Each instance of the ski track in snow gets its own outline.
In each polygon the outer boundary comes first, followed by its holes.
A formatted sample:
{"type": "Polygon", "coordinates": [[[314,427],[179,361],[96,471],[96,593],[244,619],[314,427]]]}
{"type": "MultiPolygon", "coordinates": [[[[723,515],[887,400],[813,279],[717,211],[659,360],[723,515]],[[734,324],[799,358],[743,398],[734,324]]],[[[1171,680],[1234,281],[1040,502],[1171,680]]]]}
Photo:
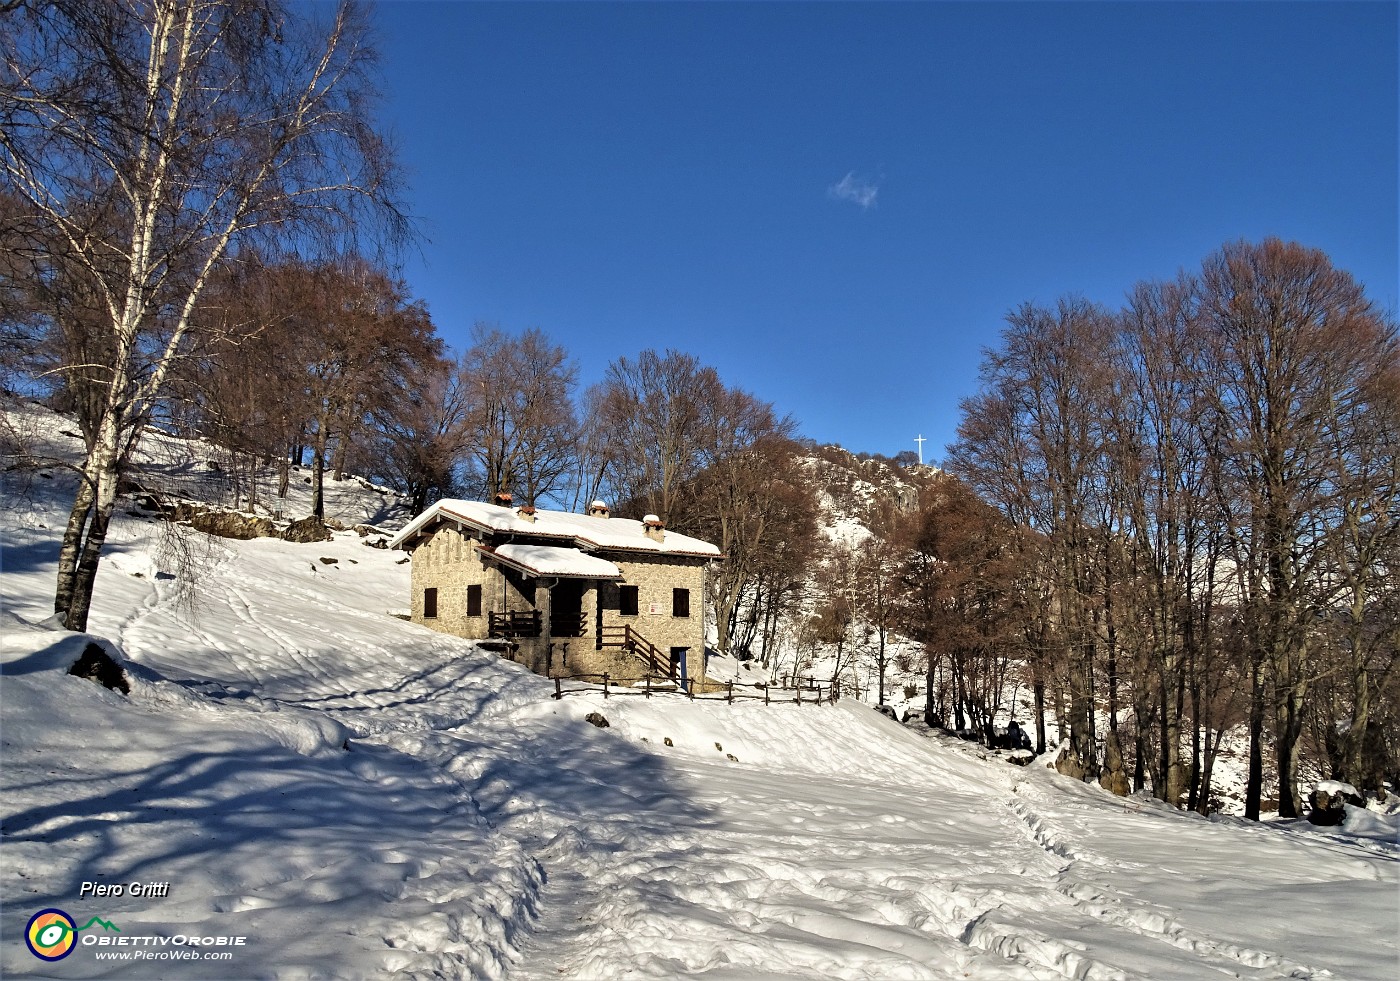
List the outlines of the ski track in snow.
{"type": "MultiPolygon", "coordinates": [[[[295,773],[252,774],[245,821],[266,829],[213,851],[160,851],[136,838],[112,840],[137,856],[122,866],[185,875],[186,891],[207,896],[210,909],[159,913],[279,939],[286,967],[264,964],[259,976],[598,978],[710,975],[715,978],[983,979],[1358,978],[1395,955],[1395,943],[1362,923],[1310,921],[1318,903],[1349,901],[1352,913],[1394,904],[1397,850],[1271,829],[1220,825],[1172,812],[1138,809],[1044,771],[976,759],[964,746],[918,735],[861,706],[733,705],[589,694],[553,701],[551,684],[464,642],[387,619],[375,582],[407,580],[391,559],[344,535],[315,549],[270,543],[227,548],[201,577],[198,607],[186,609],[157,575],[141,583],[117,567],[101,571],[126,606],[104,617],[132,660],[165,680],[155,686],[191,726],[245,728],[306,756],[321,797],[272,806],[296,794],[295,773]],[[330,941],[295,935],[288,919],[343,924],[330,941]],[[386,577],[358,587],[345,569],[352,556],[386,577]],[[338,555],[341,566],[306,570],[315,554],[338,555]],[[612,722],[600,731],[582,720],[596,710],[612,722]]],[[[164,778],[133,770],[123,792],[100,805],[124,820],[160,799],[164,778]]],[[[32,807],[23,836],[63,826],[56,813],[32,807]]],[[[6,953],[6,970],[29,966],[6,953]]]]}
{"type": "Polygon", "coordinates": [[[1069,845],[1063,832],[1053,828],[1045,818],[1021,801],[1013,800],[1007,806],[1024,824],[1027,835],[1053,859],[1062,862],[1053,888],[1073,910],[1093,919],[1107,922],[1117,928],[1154,940],[1158,940],[1197,955],[1205,966],[1214,968],[1227,976],[1237,976],[1242,969],[1265,969],[1281,977],[1302,978],[1331,976],[1329,971],[1292,962],[1273,953],[1219,942],[1192,933],[1179,926],[1168,909],[1126,896],[1110,888],[1087,881],[1078,873],[1083,864],[1109,869],[1112,864],[1096,856],[1078,853],[1069,845]]]}

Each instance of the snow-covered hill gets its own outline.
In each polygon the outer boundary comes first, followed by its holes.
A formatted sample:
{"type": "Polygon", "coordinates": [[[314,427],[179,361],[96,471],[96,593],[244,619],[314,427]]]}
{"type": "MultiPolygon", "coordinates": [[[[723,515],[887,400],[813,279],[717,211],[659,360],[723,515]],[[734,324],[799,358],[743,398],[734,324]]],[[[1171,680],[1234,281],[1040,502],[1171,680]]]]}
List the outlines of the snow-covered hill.
{"type": "Polygon", "coordinates": [[[770,706],[595,693],[552,699],[553,685],[486,651],[389,616],[407,597],[407,565],[349,531],[324,544],[206,541],[193,592],[185,591],[157,521],[123,512],[98,580],[92,632],[128,662],[130,697],[64,673],[90,639],[34,626],[48,614],[64,478],[57,472],[24,507],[4,509],[0,841],[0,970],[7,976],[177,978],[565,977],[1118,978],[1393,978],[1400,860],[1394,826],[1360,811],[1335,833],[1296,824],[1206,820],[979,755],[967,745],[905,729],[860,704],[770,706]],[[38,960],[23,942],[31,916],[56,907],[87,926],[63,961],[38,960]],[[170,883],[165,895],[133,896],[132,883],[170,883]],[[83,884],[124,885],[124,895],[92,896],[83,884]],[[229,954],[225,960],[154,959],[172,954],[229,954]],[[245,941],[189,946],[189,937],[245,941]]]}

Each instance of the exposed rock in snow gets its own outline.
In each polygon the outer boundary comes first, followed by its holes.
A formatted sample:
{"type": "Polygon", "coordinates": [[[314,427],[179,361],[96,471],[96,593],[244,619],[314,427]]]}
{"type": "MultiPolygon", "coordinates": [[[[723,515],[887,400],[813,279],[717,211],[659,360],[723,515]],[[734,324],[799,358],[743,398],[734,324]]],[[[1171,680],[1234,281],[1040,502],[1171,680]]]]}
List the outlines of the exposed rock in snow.
{"type": "Polygon", "coordinates": [[[191,526],[199,531],[219,537],[237,540],[248,540],[261,537],[271,537],[277,534],[271,519],[263,517],[247,515],[235,512],[206,510],[194,515],[190,520],[191,526]]]}
{"type": "Polygon", "coordinates": [[[281,538],[285,541],[297,543],[312,543],[329,541],[333,539],[333,534],[330,528],[319,518],[313,515],[302,519],[292,521],[282,533],[281,538]]]}
{"type": "Polygon", "coordinates": [[[98,644],[90,642],[85,646],[79,659],[69,668],[68,673],[73,676],[93,681],[110,690],[118,691],[124,694],[130,694],[130,686],[120,665],[98,644]]]}

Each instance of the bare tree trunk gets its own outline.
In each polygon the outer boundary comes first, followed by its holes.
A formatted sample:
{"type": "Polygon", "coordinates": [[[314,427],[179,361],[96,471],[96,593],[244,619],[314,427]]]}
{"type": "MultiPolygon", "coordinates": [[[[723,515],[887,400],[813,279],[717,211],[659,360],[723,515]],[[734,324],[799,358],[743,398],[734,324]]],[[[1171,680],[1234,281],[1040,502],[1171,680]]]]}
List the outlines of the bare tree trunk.
{"type": "Polygon", "coordinates": [[[1160,745],[1159,749],[1162,780],[1157,796],[1166,803],[1179,808],[1184,790],[1182,767],[1180,756],[1181,728],[1181,708],[1177,697],[1180,683],[1180,653],[1174,650],[1163,655],[1159,678],[1160,745]]]}
{"type": "Polygon", "coordinates": [[[1210,805],[1210,794],[1212,786],[1214,764],[1219,752],[1219,747],[1224,734],[1223,730],[1218,731],[1213,738],[1207,729],[1204,734],[1204,751],[1201,782],[1197,811],[1203,815],[1211,814],[1210,805]]]}
{"type": "Polygon", "coordinates": [[[937,717],[934,694],[935,686],[936,659],[928,649],[928,645],[925,645],[926,668],[925,683],[925,692],[926,700],[924,714],[925,725],[932,729],[940,721],[937,717]]]}
{"type": "Polygon", "coordinates": [[[1263,771],[1262,736],[1265,710],[1264,699],[1263,654],[1256,650],[1252,656],[1251,675],[1251,698],[1249,720],[1249,735],[1248,768],[1246,787],[1245,818],[1259,821],[1261,810],[1263,771]]]}
{"type": "Polygon", "coordinates": [[[115,473],[110,484],[105,483],[99,489],[92,519],[77,566],[72,597],[64,622],[67,629],[79,632],[86,631],[100,555],[108,530],[115,502],[115,473]]]}
{"type": "Polygon", "coordinates": [[[81,471],[79,484],[60,550],[58,578],[54,604],[54,613],[66,613],[71,606],[84,535],[91,517],[92,506],[95,498],[93,478],[86,468],[81,471]]]}
{"type": "MultiPolygon", "coordinates": [[[[1297,786],[1297,763],[1296,748],[1302,729],[1305,685],[1300,681],[1278,692],[1276,697],[1277,765],[1279,784],[1279,816],[1285,818],[1295,818],[1301,815],[1301,801],[1297,786]]],[[[1289,673],[1297,678],[1301,672],[1295,665],[1289,673]]]]}
{"type": "Polygon", "coordinates": [[[71,587],[63,623],[67,629],[80,632],[86,631],[96,573],[117,496],[120,456],[120,429],[117,418],[117,408],[110,406],[102,421],[90,459],[94,485],[91,515],[71,576],[71,587]]]}
{"type": "Polygon", "coordinates": [[[1191,761],[1188,785],[1188,797],[1186,807],[1188,811],[1198,811],[1201,788],[1201,775],[1202,758],[1201,735],[1202,726],[1201,713],[1200,682],[1195,678],[1193,669],[1190,690],[1192,713],[1191,740],[1191,761]]]}
{"type": "Polygon", "coordinates": [[[1036,754],[1043,754],[1046,750],[1047,746],[1045,724],[1045,685],[1038,663],[1034,669],[1033,680],[1034,703],[1036,736],[1036,754]]]}
{"type": "Polygon", "coordinates": [[[313,453],[312,501],[311,503],[312,515],[319,519],[324,520],[325,512],[324,489],[325,456],[323,447],[318,446],[313,453]]]}
{"type": "Polygon", "coordinates": [[[886,692],[885,685],[887,664],[886,659],[886,630],[882,625],[878,631],[879,642],[877,658],[878,672],[878,705],[884,705],[886,700],[886,692]]]}

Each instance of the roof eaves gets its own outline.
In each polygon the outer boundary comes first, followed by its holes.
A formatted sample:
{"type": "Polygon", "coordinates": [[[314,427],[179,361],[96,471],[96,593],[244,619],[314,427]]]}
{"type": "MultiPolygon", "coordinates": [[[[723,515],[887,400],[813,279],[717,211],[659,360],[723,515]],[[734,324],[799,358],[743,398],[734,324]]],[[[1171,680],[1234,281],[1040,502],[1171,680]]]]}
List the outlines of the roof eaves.
{"type": "Polygon", "coordinates": [[[502,564],[514,568],[535,578],[562,578],[596,580],[603,579],[622,579],[621,574],[611,575],[584,574],[555,571],[543,571],[520,560],[502,555],[491,547],[483,544],[476,545],[478,551],[486,554],[489,558],[502,564]]]}

